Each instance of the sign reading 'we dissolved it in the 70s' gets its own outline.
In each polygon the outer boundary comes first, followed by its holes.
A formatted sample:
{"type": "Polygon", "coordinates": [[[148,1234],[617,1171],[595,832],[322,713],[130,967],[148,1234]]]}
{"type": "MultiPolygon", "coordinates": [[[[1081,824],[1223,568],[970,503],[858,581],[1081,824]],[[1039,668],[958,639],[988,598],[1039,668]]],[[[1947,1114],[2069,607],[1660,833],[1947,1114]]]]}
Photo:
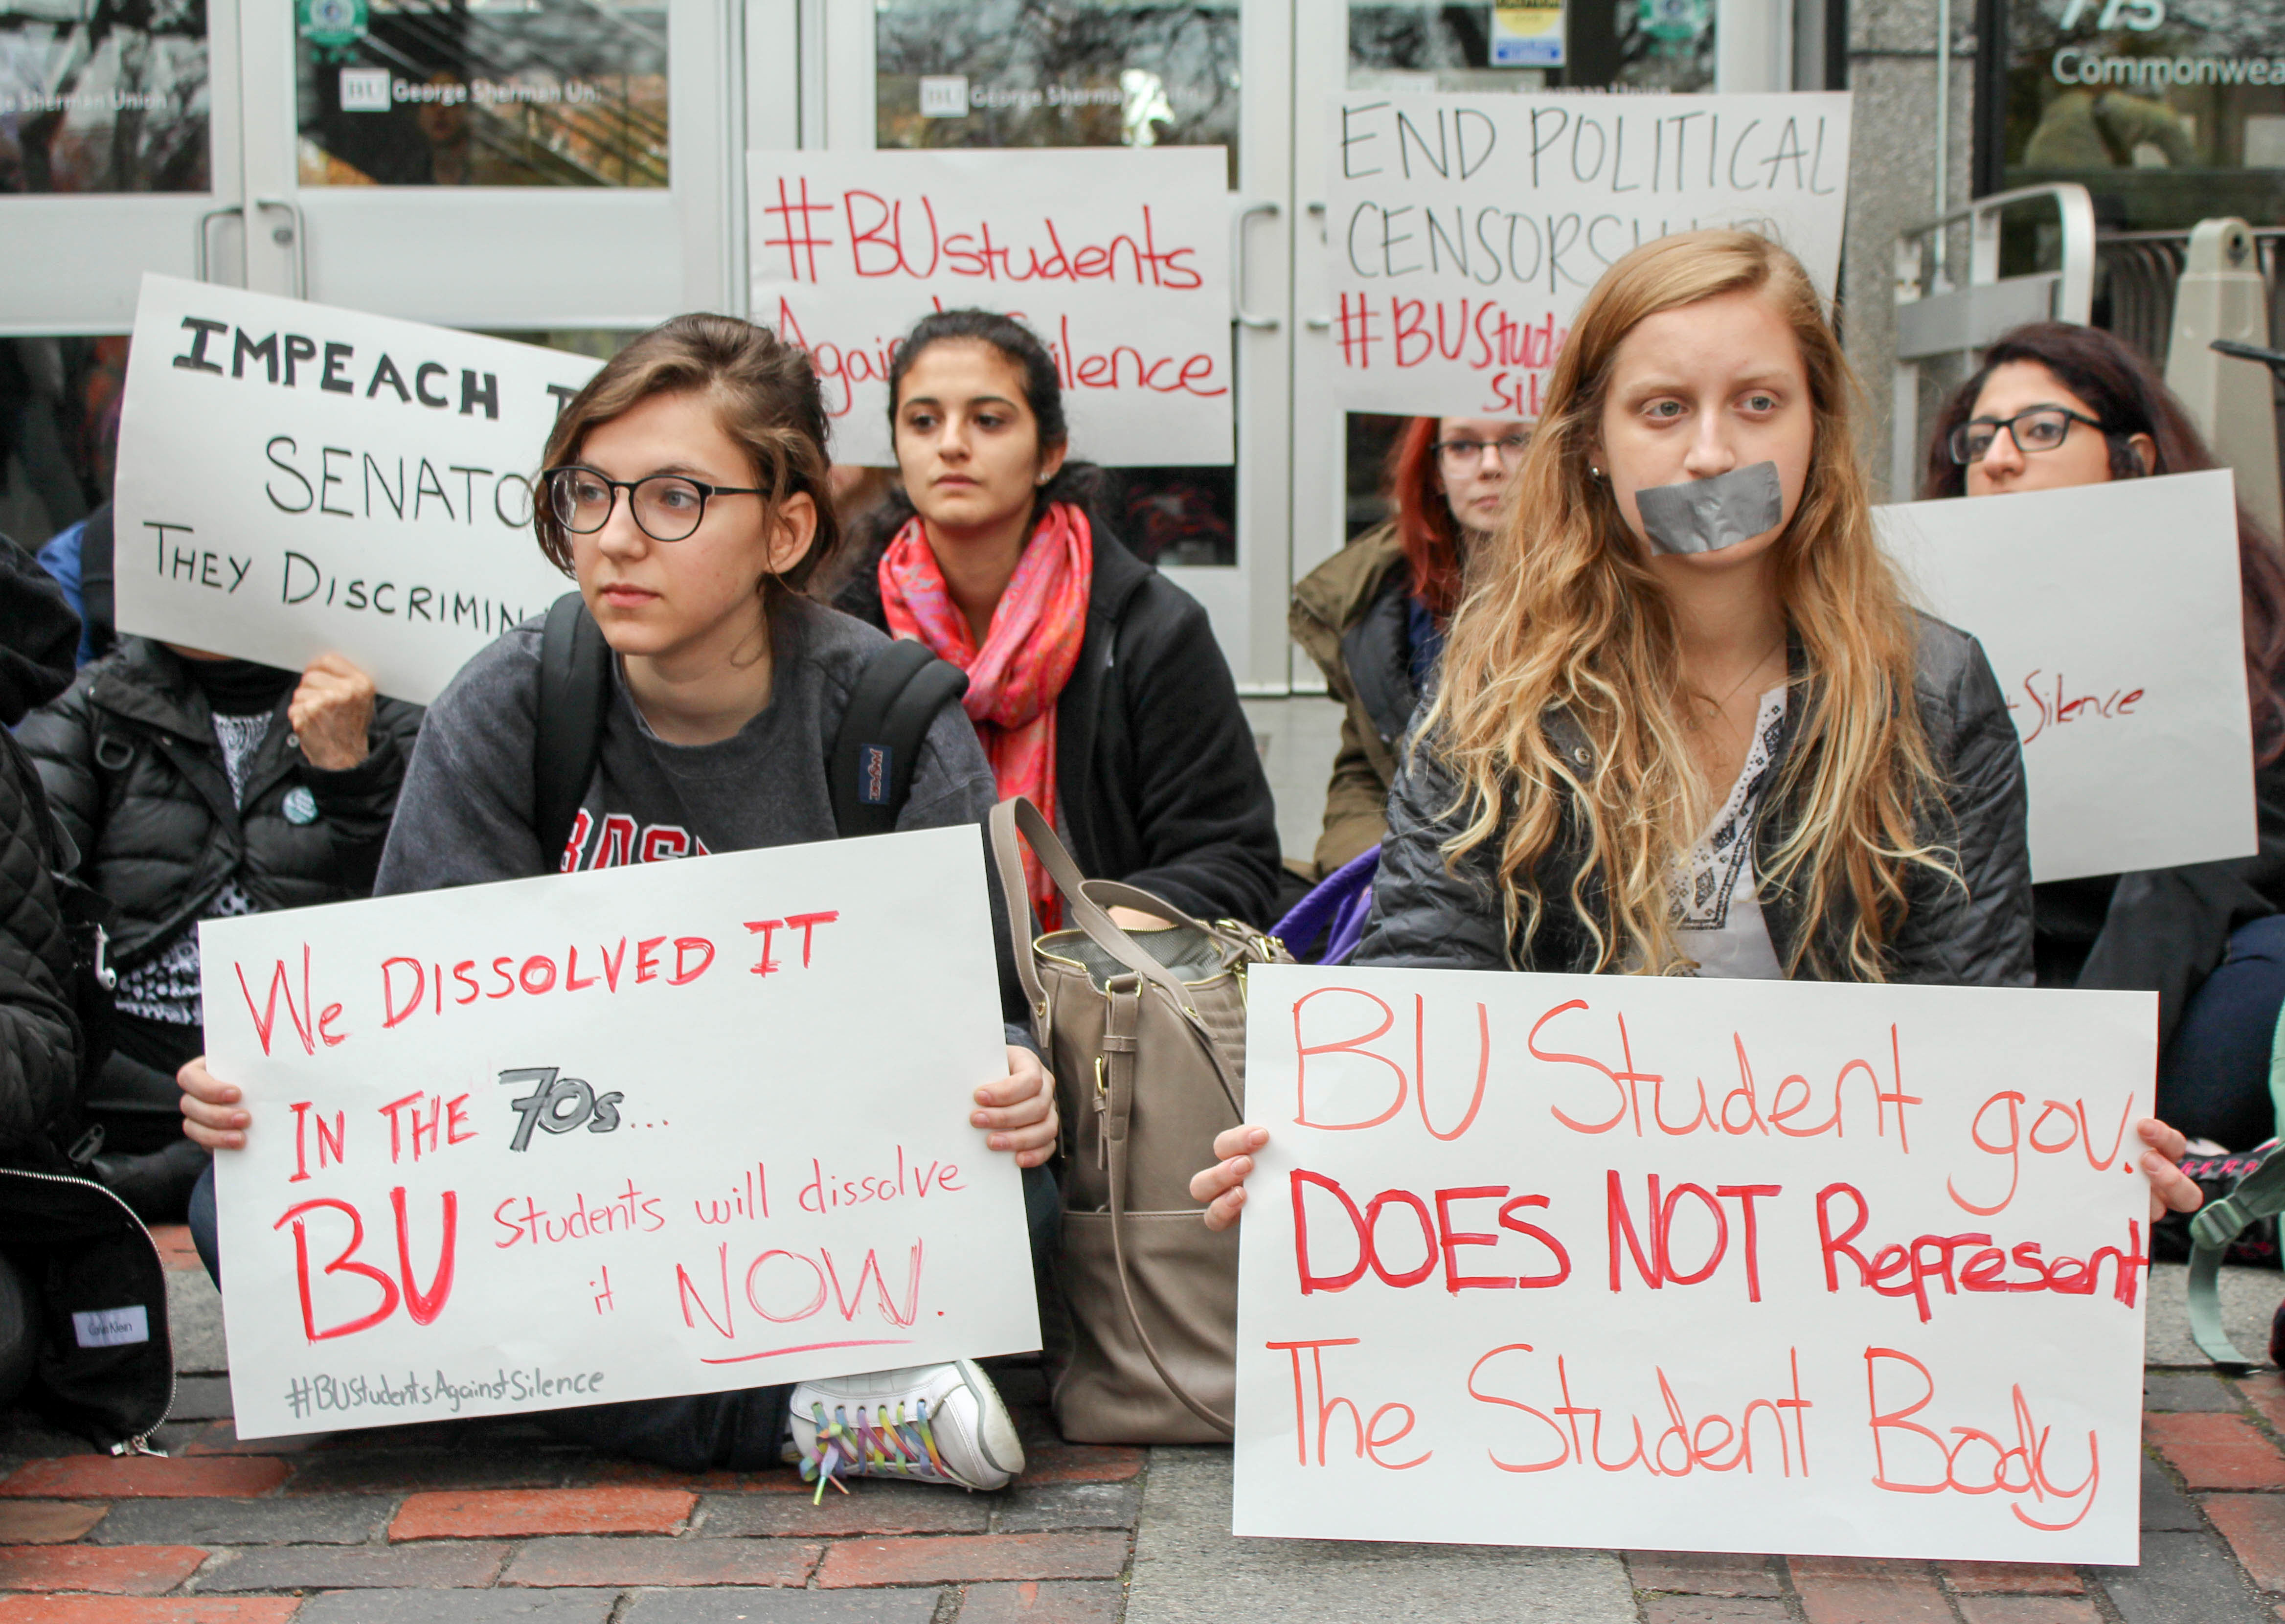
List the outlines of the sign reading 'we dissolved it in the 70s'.
{"type": "Polygon", "coordinates": [[[1230,214],[1225,149],[1184,146],[1153,150],[774,152],[750,155],[753,317],[807,349],[824,385],[836,461],[891,467],[886,381],[899,336],[934,310],[975,307],[1023,317],[1046,342],[1058,373],[1074,455],[1113,466],[1219,465],[1232,458],[1230,214]]]}
{"type": "Polygon", "coordinates": [[[1537,418],[1546,378],[1581,301],[1608,265],[1645,241],[1696,228],[1742,225],[1783,242],[1827,294],[1834,288],[1845,210],[1850,116],[1848,93],[1648,96],[1371,95],[1353,92],[1332,101],[1326,242],[1331,262],[1339,389],[1353,411],[1537,418]]]}
{"type": "Polygon", "coordinates": [[[1271,966],[1249,981],[1248,1117],[1272,1133],[1251,1181],[1241,1242],[1234,1530],[1239,1534],[2102,1564],[2136,1561],[2148,1186],[2134,1124],[2150,1110],[2156,1014],[2153,994],[1271,966]]]}
{"type": "Polygon", "coordinates": [[[974,1087],[1007,1071],[980,848],[971,828],[695,859],[203,922],[200,938],[209,1066],[243,1088],[255,1118],[246,1149],[216,1157],[225,1311],[239,1434],[256,1437],[718,1391],[1037,1347],[1038,1330],[1018,1172],[967,1119],[974,1087]]]}
{"type": "Polygon", "coordinates": [[[593,359],[467,333],[153,274],[143,284],[123,402],[115,498],[117,617],[122,630],[294,670],[331,651],[364,668],[382,693],[426,704],[477,649],[569,588],[538,549],[531,528],[532,479],[559,410],[600,366],[593,359]]]}

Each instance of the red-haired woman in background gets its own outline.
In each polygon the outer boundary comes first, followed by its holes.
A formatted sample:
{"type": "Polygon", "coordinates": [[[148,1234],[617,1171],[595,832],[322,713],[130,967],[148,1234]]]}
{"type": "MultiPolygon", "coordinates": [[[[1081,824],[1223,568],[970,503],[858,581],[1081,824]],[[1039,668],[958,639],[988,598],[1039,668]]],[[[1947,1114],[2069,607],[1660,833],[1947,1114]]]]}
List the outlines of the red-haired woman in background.
{"type": "MultiPolygon", "coordinates": [[[[2251,858],[2035,885],[2034,944],[2038,985],[2155,991],[2160,994],[2157,1114],[2190,1136],[2246,1150],[2276,1132],[2270,1094],[2271,1045],[2285,990],[2285,565],[2264,529],[2241,506],[2238,524],[2245,654],[2252,718],[2259,847],[2251,858]]],[[[2076,486],[2217,467],[2187,412],[2139,356],[2109,333],[2087,326],[2038,322],[2004,333],[1938,417],[1929,446],[1923,495],[1974,497],[2076,486]]]]}
{"type": "Polygon", "coordinates": [[[1390,519],[1358,538],[1296,585],[1288,618],[1292,637],[1323,670],[1332,694],[1347,710],[1315,860],[1321,879],[1380,842],[1386,831],[1385,809],[1401,740],[1442,647],[1444,632],[1459,599],[1463,561],[1473,540],[1496,530],[1509,479],[1528,442],[1530,424],[1511,420],[1423,417],[1410,420],[1390,453],[1387,491],[1394,509],[1390,519]]]}

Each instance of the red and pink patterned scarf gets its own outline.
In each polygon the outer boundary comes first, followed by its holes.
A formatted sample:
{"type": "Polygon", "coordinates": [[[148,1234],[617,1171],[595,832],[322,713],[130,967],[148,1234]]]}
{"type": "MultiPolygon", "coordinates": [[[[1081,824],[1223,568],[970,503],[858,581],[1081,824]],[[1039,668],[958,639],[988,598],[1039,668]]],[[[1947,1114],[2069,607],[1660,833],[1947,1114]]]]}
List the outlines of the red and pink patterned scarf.
{"type": "MultiPolygon", "coordinates": [[[[970,682],[963,703],[977,729],[1002,799],[1020,795],[1030,798],[1052,825],[1056,820],[1056,705],[1075,666],[1084,637],[1092,569],[1092,537],[1087,516],[1072,503],[1053,503],[1041,517],[995,609],[980,650],[966,617],[954,600],[917,516],[907,522],[883,554],[877,574],[885,616],[892,636],[921,641],[935,655],[966,670],[970,682]]],[[[1028,890],[1044,929],[1061,927],[1061,904],[1033,855],[1025,853],[1028,890]]]]}

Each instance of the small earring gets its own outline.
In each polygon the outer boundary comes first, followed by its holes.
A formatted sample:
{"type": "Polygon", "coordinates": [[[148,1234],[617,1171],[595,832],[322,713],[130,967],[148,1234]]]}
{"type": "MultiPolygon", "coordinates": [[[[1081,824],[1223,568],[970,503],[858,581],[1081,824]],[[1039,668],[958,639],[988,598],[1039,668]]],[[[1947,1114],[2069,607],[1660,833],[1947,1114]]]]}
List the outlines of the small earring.
{"type": "Polygon", "coordinates": [[[1601,470],[1590,463],[1590,478],[1599,481],[1604,477],[1601,470]]]}
{"type": "Polygon", "coordinates": [[[1051,476],[1046,474],[1040,474],[1035,481],[1036,485],[1043,488],[1049,481],[1051,476]]]}

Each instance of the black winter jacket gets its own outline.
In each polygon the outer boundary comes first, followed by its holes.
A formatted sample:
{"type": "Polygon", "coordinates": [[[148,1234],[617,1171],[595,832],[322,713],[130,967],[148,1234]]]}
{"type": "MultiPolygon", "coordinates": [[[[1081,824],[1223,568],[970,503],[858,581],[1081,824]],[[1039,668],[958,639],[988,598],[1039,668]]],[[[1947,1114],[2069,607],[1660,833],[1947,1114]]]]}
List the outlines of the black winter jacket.
{"type": "MultiPolygon", "coordinates": [[[[1930,876],[1915,881],[1903,927],[1889,945],[1888,980],[1904,983],[2029,986],[2032,982],[2031,910],[2023,769],[2019,738],[1980,645],[1966,632],[1920,616],[1915,694],[1935,766],[1949,792],[1940,824],[1924,836],[1955,855],[1959,886],[1930,876]]],[[[1459,824],[1441,815],[1455,798],[1454,781],[1432,745],[1409,751],[1394,788],[1370,917],[1355,962],[1373,965],[1584,972],[1594,964],[1593,938],[1574,914],[1551,906],[1532,943],[1510,943],[1493,875],[1492,842],[1478,847],[1453,871],[1441,851],[1459,824]]],[[[1795,898],[1763,882],[1760,900],[1776,957],[1786,963],[1802,929],[1818,932],[1813,960],[1842,967],[1851,915],[1837,909],[1824,920],[1803,922],[1795,898]]],[[[1796,809],[1772,796],[1755,825],[1756,872],[1766,875],[1771,856],[1789,835],[1796,809]]],[[[1568,896],[1579,858],[1568,848],[1546,859],[1537,881],[1541,894],[1551,899],[1568,896]]],[[[1568,716],[1558,711],[1547,722],[1550,739],[1584,772],[1591,760],[1583,735],[1568,716]]],[[[1797,733],[1802,704],[1789,704],[1772,764],[1774,783],[1797,733]]],[[[1796,695],[1803,692],[1801,649],[1791,655],[1796,695]]]]}
{"type": "MultiPolygon", "coordinates": [[[[67,992],[72,970],[71,945],[52,874],[68,857],[42,796],[36,770],[12,735],[0,730],[0,1162],[19,1165],[51,1160],[46,1134],[76,1106],[80,1036],[67,992]]],[[[0,729],[14,725],[30,706],[52,697],[68,682],[78,624],[55,584],[4,537],[0,539],[0,729]]]]}
{"type": "Polygon", "coordinates": [[[2285,758],[2256,767],[2258,851],[2250,857],[2040,885],[2035,894],[2040,985],[2156,992],[2159,995],[2159,1047],[2165,1054],[2191,997],[2227,956],[2230,937],[2238,928],[2285,908],[2285,758]]]}
{"type": "MultiPolygon", "coordinates": [[[[1056,811],[1080,868],[1091,877],[1125,881],[1206,921],[1229,916],[1264,928],[1271,922],[1281,858],[1271,793],[1226,663],[1202,606],[1095,525],[1085,642],[1056,708],[1056,811]]],[[[886,631],[878,584],[876,551],[839,595],[838,608],[886,631]]]]}
{"type": "Polygon", "coordinates": [[[318,769],[300,757],[282,699],[248,772],[244,809],[234,802],[208,702],[171,652],[148,639],[127,638],[117,651],[83,668],[67,694],[26,719],[17,735],[36,761],[51,803],[82,857],[78,875],[117,910],[109,961],[130,969],[165,947],[233,877],[267,911],[368,896],[422,711],[401,701],[377,699],[365,760],[342,772],[318,769]],[[315,800],[316,819],[298,824],[287,815],[288,796],[303,786],[315,800]]]}

